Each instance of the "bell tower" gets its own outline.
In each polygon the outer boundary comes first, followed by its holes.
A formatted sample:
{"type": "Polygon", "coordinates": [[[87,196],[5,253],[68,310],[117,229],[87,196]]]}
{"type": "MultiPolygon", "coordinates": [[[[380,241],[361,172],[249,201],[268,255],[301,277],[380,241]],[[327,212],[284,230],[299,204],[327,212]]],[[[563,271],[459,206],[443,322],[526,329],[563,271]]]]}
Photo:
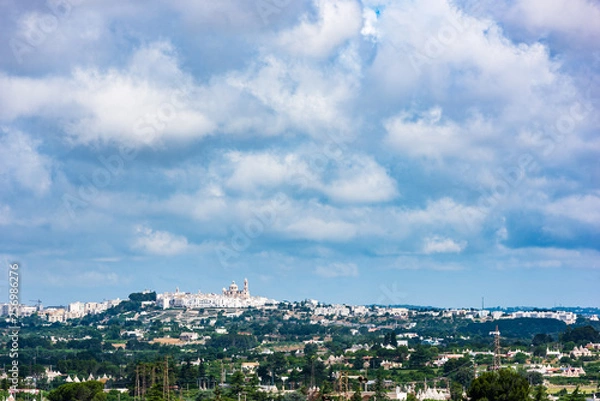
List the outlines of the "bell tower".
{"type": "Polygon", "coordinates": [[[246,277],[244,280],[243,296],[246,298],[250,296],[248,285],[248,280],[246,277]]]}

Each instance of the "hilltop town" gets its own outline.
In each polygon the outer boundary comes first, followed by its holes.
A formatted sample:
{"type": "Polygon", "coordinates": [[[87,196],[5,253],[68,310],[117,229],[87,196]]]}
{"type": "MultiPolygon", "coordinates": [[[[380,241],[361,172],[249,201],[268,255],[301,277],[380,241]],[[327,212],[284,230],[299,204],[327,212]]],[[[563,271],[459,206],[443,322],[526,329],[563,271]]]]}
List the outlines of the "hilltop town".
{"type": "MultiPolygon", "coordinates": [[[[130,294],[127,299],[96,302],[73,302],[64,307],[19,306],[19,359],[18,386],[13,388],[12,397],[28,394],[48,394],[63,385],[91,385],[99,382],[108,399],[151,399],[152,391],[175,394],[184,399],[206,400],[244,397],[257,400],[278,399],[287,401],[304,399],[331,398],[418,400],[457,400],[466,397],[472,382],[487,372],[508,369],[526,379],[533,386],[541,386],[556,399],[578,392],[592,394],[598,391],[600,368],[600,337],[597,310],[589,309],[584,313],[562,310],[447,309],[372,305],[327,305],[314,300],[282,302],[251,294],[247,279],[241,288],[234,282],[219,293],[173,291],[158,294],[148,290],[130,294]]],[[[5,341],[9,341],[14,322],[4,313],[5,341]]],[[[5,367],[2,377],[7,390],[11,372],[5,367]]],[[[6,352],[2,357],[4,366],[12,366],[6,352]]]]}

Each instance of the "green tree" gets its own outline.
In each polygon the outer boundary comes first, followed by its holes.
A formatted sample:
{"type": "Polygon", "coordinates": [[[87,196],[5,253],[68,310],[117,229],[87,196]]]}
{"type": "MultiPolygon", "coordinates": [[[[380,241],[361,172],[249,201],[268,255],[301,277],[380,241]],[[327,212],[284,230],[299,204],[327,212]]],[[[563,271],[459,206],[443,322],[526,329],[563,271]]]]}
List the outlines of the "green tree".
{"type": "Polygon", "coordinates": [[[304,348],[304,355],[308,358],[315,356],[318,350],[318,345],[313,343],[307,343],[304,348]]]}
{"type": "Polygon", "coordinates": [[[383,372],[380,368],[377,372],[376,379],[374,386],[374,396],[376,400],[377,401],[382,401],[389,400],[384,384],[384,377],[383,372]]]}
{"type": "Polygon", "coordinates": [[[451,400],[454,401],[462,401],[463,399],[463,387],[460,382],[452,381],[450,387],[451,400]]]}
{"type": "Polygon", "coordinates": [[[419,345],[415,347],[415,351],[410,355],[409,363],[412,368],[422,368],[425,364],[431,360],[432,355],[429,348],[424,346],[419,345]]]}
{"type": "Polygon", "coordinates": [[[530,387],[526,378],[519,374],[509,369],[502,369],[498,371],[488,372],[484,373],[472,382],[468,392],[469,399],[473,401],[481,400],[492,401],[530,401],[529,394],[530,387]]]}
{"type": "Polygon", "coordinates": [[[63,384],[48,394],[48,399],[51,401],[106,401],[106,394],[103,393],[103,383],[96,381],[89,381],[82,383],[73,383],[63,384]]]}
{"type": "Polygon", "coordinates": [[[533,355],[539,357],[545,357],[546,355],[547,347],[544,345],[536,345],[533,351],[533,355]]]}
{"type": "Polygon", "coordinates": [[[545,345],[554,341],[551,335],[548,335],[543,333],[539,333],[534,336],[532,340],[532,345],[534,346],[545,345]]]}
{"type": "Polygon", "coordinates": [[[163,386],[156,384],[154,384],[147,392],[145,396],[145,400],[148,401],[162,401],[164,400],[163,393],[163,386]]]}
{"type": "Polygon", "coordinates": [[[518,353],[514,355],[513,360],[516,363],[520,364],[524,364],[526,363],[528,358],[526,354],[522,352],[518,352],[518,353]]]}
{"type": "Polygon", "coordinates": [[[579,390],[579,386],[577,386],[573,392],[569,394],[568,393],[564,395],[559,398],[559,401],[585,401],[586,399],[585,394],[581,393],[579,390]]]}
{"type": "Polygon", "coordinates": [[[221,388],[219,384],[216,384],[213,391],[214,399],[214,400],[219,401],[223,400],[222,399],[222,392],[221,388]]]}
{"type": "Polygon", "coordinates": [[[353,394],[350,401],[362,401],[361,383],[359,382],[355,382],[353,386],[354,393],[353,394]]]}
{"type": "Polygon", "coordinates": [[[540,372],[530,371],[532,372],[527,372],[523,375],[528,381],[531,385],[537,386],[542,384],[544,380],[543,376],[540,372]]]}
{"type": "Polygon", "coordinates": [[[465,388],[469,386],[474,377],[473,363],[469,357],[463,357],[458,359],[451,359],[446,362],[443,366],[444,375],[460,383],[465,388]]]}
{"type": "Polygon", "coordinates": [[[230,383],[229,392],[230,396],[235,398],[244,391],[245,387],[245,375],[240,370],[236,370],[238,371],[234,372],[230,379],[230,383]]]}
{"type": "Polygon", "coordinates": [[[565,331],[560,337],[562,342],[573,342],[580,345],[590,342],[600,342],[600,333],[596,330],[590,325],[582,326],[583,327],[572,328],[568,326],[565,331]]]}
{"type": "Polygon", "coordinates": [[[534,387],[532,393],[532,397],[533,401],[549,401],[549,399],[548,395],[544,386],[540,384],[534,387]]]}

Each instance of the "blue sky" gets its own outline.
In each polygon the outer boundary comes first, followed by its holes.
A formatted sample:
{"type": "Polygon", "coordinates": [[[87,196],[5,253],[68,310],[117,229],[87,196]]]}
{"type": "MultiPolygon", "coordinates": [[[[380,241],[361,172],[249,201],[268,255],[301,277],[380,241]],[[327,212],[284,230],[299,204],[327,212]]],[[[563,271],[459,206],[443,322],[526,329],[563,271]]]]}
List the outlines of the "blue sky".
{"type": "Polygon", "coordinates": [[[317,299],[328,302],[479,306],[483,295],[487,305],[600,305],[600,113],[600,2],[587,0],[427,1],[319,0],[196,1],[178,0],[147,2],[60,0],[55,2],[0,0],[0,255],[4,263],[20,262],[22,301],[40,298],[46,305],[126,296],[142,288],[214,292],[234,280],[249,279],[251,292],[277,299],[317,299]]]}

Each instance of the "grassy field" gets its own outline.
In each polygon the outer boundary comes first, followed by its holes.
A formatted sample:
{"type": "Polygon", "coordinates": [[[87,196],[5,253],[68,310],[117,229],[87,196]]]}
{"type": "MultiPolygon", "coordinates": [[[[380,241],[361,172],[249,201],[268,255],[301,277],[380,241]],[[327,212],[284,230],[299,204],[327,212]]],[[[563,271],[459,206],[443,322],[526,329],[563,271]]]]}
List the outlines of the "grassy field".
{"type": "MultiPolygon", "coordinates": [[[[575,385],[555,385],[551,384],[549,385],[548,386],[548,393],[551,394],[555,394],[557,393],[564,388],[570,393],[570,392],[574,391],[577,386],[575,385]]],[[[590,394],[596,391],[597,391],[597,389],[596,385],[582,385],[579,387],[579,391],[586,394],[590,394]]]]}

